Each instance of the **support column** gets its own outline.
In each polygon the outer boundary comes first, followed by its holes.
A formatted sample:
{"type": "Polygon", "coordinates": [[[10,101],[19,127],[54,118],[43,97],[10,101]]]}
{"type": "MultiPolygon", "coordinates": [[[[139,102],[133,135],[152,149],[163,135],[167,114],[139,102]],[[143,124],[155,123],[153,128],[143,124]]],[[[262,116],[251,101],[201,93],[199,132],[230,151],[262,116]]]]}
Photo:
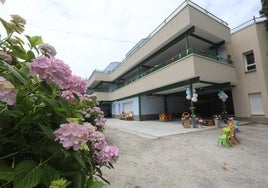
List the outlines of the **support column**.
{"type": "Polygon", "coordinates": [[[195,108],[192,100],[193,94],[193,87],[191,82],[190,87],[190,97],[191,97],[190,101],[190,105],[191,115],[193,128],[197,128],[195,120],[196,115],[195,114],[195,108]]]}

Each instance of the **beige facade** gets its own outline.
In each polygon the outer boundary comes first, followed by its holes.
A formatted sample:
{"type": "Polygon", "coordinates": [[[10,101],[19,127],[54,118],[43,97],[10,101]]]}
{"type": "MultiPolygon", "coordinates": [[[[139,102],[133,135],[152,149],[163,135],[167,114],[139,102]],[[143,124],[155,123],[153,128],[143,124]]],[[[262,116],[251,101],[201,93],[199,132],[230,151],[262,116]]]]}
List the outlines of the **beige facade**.
{"type": "Polygon", "coordinates": [[[234,104],[235,112],[236,116],[246,118],[263,119],[268,117],[268,62],[268,32],[266,31],[263,23],[254,23],[243,29],[233,34],[232,35],[232,52],[234,63],[236,68],[236,72],[238,83],[233,89],[234,104]],[[244,55],[248,52],[253,52],[256,65],[256,69],[251,71],[247,71],[246,68],[245,56],[244,55]],[[252,94],[260,97],[260,106],[256,107],[261,108],[254,113],[254,107],[250,98],[252,94]]]}
{"type": "Polygon", "coordinates": [[[262,23],[256,21],[247,27],[231,33],[228,24],[190,1],[185,1],[181,6],[147,37],[143,39],[139,45],[134,47],[131,52],[122,62],[117,68],[108,72],[94,71],[90,77],[88,83],[90,91],[96,93],[100,102],[110,103],[114,118],[118,116],[120,112],[124,110],[123,106],[127,104],[135,109],[137,119],[142,120],[144,116],[152,117],[159,112],[175,108],[166,106],[173,103],[168,101],[174,99],[180,106],[177,113],[181,113],[181,110],[187,110],[187,102],[185,102],[184,94],[187,87],[192,87],[196,88],[201,97],[200,104],[196,103],[203,111],[210,110],[210,114],[219,112],[214,109],[220,108],[220,104],[216,100],[218,91],[223,90],[230,91],[230,108],[236,117],[245,118],[256,118],[264,120],[268,119],[268,82],[267,78],[268,72],[268,32],[266,32],[262,23]],[[145,107],[141,101],[145,98],[149,100],[148,96],[159,96],[159,100],[164,100],[163,108],[153,113],[155,108],[151,103],[151,114],[149,104],[145,107]],[[245,56],[252,59],[254,57],[256,67],[252,64],[245,64],[245,56]],[[206,95],[213,96],[213,100],[206,99],[206,95]],[[202,102],[212,107],[208,108],[201,104],[202,102]],[[115,106],[119,105],[116,113],[115,106]],[[244,66],[251,70],[246,71],[244,66]],[[180,96],[175,99],[174,96],[180,96]],[[122,103],[120,107],[120,100],[122,103]]]}

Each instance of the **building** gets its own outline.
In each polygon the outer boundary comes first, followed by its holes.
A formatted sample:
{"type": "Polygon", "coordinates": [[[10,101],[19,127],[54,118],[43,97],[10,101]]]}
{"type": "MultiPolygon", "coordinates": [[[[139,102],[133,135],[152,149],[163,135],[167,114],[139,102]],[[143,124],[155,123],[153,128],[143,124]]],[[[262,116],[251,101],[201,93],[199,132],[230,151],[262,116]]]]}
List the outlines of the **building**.
{"type": "MultiPolygon", "coordinates": [[[[175,117],[180,117],[183,112],[189,111],[189,107],[195,107],[195,115],[202,117],[209,117],[213,115],[222,113],[224,107],[229,115],[233,115],[238,118],[268,121],[268,82],[267,78],[268,72],[268,34],[261,19],[257,18],[233,30],[229,29],[228,24],[191,1],[186,0],[147,37],[143,39],[130,50],[122,62],[109,71],[94,71],[88,81],[89,93],[96,93],[102,109],[108,117],[119,118],[122,112],[133,111],[135,120],[143,120],[158,119],[159,114],[164,113],[171,114],[175,117]],[[188,87],[191,91],[195,90],[198,95],[198,101],[194,102],[186,99],[186,91],[188,87]],[[220,100],[218,95],[219,91],[223,91],[229,96],[225,103],[220,100]]],[[[191,98],[194,93],[190,92],[191,98]]]]}

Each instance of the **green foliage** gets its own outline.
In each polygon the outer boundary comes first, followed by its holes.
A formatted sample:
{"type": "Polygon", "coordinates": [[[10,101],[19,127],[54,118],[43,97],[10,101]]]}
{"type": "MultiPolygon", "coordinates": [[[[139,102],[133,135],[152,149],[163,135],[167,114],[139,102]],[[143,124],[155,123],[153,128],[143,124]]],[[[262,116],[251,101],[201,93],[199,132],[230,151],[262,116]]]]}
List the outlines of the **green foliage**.
{"type": "Polygon", "coordinates": [[[265,26],[267,31],[268,31],[268,1],[266,0],[261,0],[262,8],[259,12],[261,15],[267,18],[265,22],[265,26]]]}
{"type": "Polygon", "coordinates": [[[58,179],[60,180],[56,180],[52,181],[50,186],[48,187],[51,188],[66,188],[67,186],[67,181],[63,179],[58,179]]]}
{"type": "MultiPolygon", "coordinates": [[[[12,16],[11,22],[8,22],[0,18],[2,25],[6,32],[6,35],[0,35],[0,51],[9,54],[13,59],[9,62],[0,57],[0,75],[13,84],[17,93],[16,102],[13,106],[0,101],[0,184],[2,188],[28,188],[35,187],[64,188],[68,186],[81,188],[85,187],[100,188],[104,184],[96,180],[96,176],[107,182],[103,177],[95,157],[95,151],[90,144],[84,146],[78,151],[64,149],[55,139],[53,132],[62,124],[69,122],[73,122],[82,123],[86,121],[95,126],[94,120],[100,115],[98,112],[92,112],[90,119],[85,119],[81,111],[87,109],[90,113],[90,109],[96,107],[96,98],[92,98],[92,102],[86,101],[80,101],[77,95],[75,103],[70,103],[61,97],[61,92],[54,82],[49,84],[36,77],[31,76],[29,70],[29,65],[39,54],[38,45],[43,44],[41,36],[23,36],[25,20],[17,16],[12,16]]],[[[100,127],[98,131],[104,131],[100,127]]],[[[112,167],[110,163],[107,167],[112,167]]]]}

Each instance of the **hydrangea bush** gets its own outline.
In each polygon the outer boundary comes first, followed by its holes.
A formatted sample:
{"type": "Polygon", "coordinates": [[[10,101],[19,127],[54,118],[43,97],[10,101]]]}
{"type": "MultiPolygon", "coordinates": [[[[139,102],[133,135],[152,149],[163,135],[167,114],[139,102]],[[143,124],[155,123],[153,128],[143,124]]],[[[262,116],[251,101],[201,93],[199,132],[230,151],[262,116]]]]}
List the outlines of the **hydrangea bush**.
{"type": "Polygon", "coordinates": [[[106,142],[104,133],[105,117],[98,105],[96,95],[86,95],[86,82],[81,78],[73,74],[68,66],[62,61],[56,58],[56,50],[50,44],[44,44],[41,37],[23,35],[26,20],[16,15],[11,15],[12,19],[8,22],[0,18],[3,27],[1,29],[7,33],[0,34],[0,157],[0,185],[4,188],[15,188],[48,187],[52,188],[75,187],[79,188],[88,187],[102,187],[104,182],[108,182],[102,174],[101,167],[113,168],[113,164],[118,160],[119,152],[117,147],[111,146],[106,142]]]}

